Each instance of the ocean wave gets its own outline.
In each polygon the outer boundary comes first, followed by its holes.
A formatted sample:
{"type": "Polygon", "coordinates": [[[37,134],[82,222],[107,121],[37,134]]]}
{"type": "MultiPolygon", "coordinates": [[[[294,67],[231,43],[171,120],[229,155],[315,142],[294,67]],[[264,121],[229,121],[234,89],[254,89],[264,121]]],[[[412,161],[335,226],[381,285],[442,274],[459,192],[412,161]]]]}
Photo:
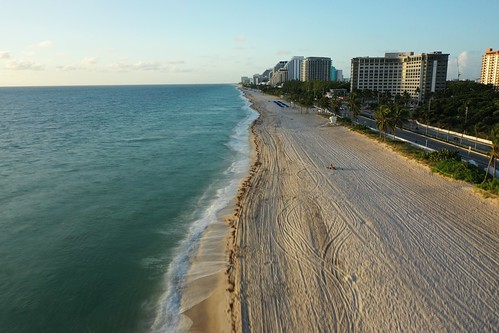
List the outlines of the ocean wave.
{"type": "Polygon", "coordinates": [[[131,143],[134,142],[148,142],[157,141],[161,141],[169,139],[168,137],[162,136],[157,136],[155,137],[146,137],[128,138],[122,139],[122,141],[131,143]]]}
{"type": "Polygon", "coordinates": [[[188,235],[177,248],[175,257],[169,266],[165,280],[166,286],[166,291],[160,299],[158,311],[150,332],[157,333],[175,333],[187,331],[192,323],[188,317],[181,315],[184,311],[206,299],[209,295],[205,293],[199,293],[195,295],[189,295],[189,299],[185,299],[184,292],[188,282],[218,273],[228,263],[221,261],[204,262],[204,266],[190,272],[192,268],[191,262],[199,247],[202,238],[207,227],[219,220],[218,214],[230,204],[236,195],[240,181],[245,177],[249,169],[249,154],[250,150],[249,135],[249,126],[259,115],[250,108],[250,103],[241,94],[244,104],[241,109],[246,115],[234,129],[226,145],[233,151],[234,160],[224,172],[223,182],[216,181],[200,200],[201,206],[204,201],[205,208],[200,217],[192,222],[188,235]],[[216,193],[213,197],[212,193],[216,193]],[[211,196],[212,200],[208,200],[211,196]]]}

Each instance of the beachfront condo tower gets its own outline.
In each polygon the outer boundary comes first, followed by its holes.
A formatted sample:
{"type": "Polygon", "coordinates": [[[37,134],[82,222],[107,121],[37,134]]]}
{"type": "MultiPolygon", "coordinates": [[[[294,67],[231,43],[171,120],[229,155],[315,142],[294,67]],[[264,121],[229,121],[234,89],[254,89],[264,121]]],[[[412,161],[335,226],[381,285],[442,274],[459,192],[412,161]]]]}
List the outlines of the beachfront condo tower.
{"type": "Polygon", "coordinates": [[[269,85],[274,86],[279,86],[283,84],[284,82],[288,81],[288,71],[284,68],[280,68],[278,71],[274,72],[270,80],[269,81],[269,85]]]}
{"type": "Polygon", "coordinates": [[[286,69],[288,73],[288,80],[293,81],[293,80],[297,80],[297,81],[301,80],[301,75],[302,63],[305,57],[301,56],[294,56],[291,60],[290,59],[284,67],[284,69],[286,69]]]}
{"type": "Polygon", "coordinates": [[[495,86],[496,90],[499,90],[499,50],[494,51],[491,47],[482,55],[482,61],[480,82],[483,84],[491,84],[495,86]]]}
{"type": "Polygon", "coordinates": [[[402,94],[406,92],[419,102],[423,101],[437,91],[441,91],[445,89],[447,77],[448,54],[444,54],[441,52],[423,53],[414,55],[414,52],[397,52],[395,53],[385,53],[385,57],[359,57],[351,59],[351,90],[367,90],[376,91],[381,93],[390,92],[392,96],[402,94]]]}
{"type": "Polygon", "coordinates": [[[306,57],[302,62],[301,81],[316,81],[314,80],[328,81],[330,80],[331,66],[332,62],[331,58],[323,57],[306,57]]]}

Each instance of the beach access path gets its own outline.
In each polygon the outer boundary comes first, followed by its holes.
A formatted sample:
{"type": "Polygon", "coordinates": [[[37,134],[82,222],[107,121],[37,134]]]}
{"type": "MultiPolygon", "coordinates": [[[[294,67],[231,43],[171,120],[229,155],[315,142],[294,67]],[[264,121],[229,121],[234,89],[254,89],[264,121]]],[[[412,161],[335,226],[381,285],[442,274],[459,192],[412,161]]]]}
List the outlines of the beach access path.
{"type": "Polygon", "coordinates": [[[244,196],[236,225],[233,274],[234,287],[232,312],[233,324],[237,332],[497,332],[499,301],[499,204],[474,194],[470,185],[432,174],[428,168],[395,153],[384,145],[341,126],[324,126],[328,119],[291,107],[281,107],[272,101],[277,98],[245,89],[245,94],[261,114],[253,129],[259,156],[244,196]],[[327,168],[332,162],[337,169],[332,171],[327,168]]]}

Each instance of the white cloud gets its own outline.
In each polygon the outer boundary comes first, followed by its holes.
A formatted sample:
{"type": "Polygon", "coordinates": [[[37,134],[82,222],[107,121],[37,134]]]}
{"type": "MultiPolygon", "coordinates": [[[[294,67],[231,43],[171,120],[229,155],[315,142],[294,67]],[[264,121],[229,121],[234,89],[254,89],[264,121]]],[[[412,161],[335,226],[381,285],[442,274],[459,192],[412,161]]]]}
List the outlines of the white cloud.
{"type": "Polygon", "coordinates": [[[137,70],[152,71],[160,71],[165,69],[165,68],[161,63],[157,62],[144,62],[140,61],[133,65],[133,68],[137,70]]]}
{"type": "Polygon", "coordinates": [[[245,42],[247,38],[246,37],[245,35],[240,35],[235,38],[236,42],[245,42]]]}
{"type": "Polygon", "coordinates": [[[480,77],[481,65],[481,53],[478,51],[464,51],[460,53],[456,56],[450,55],[448,63],[448,71],[447,80],[454,80],[458,78],[458,70],[459,72],[459,78],[462,80],[468,80],[466,79],[474,80],[480,77]]]}
{"type": "Polygon", "coordinates": [[[179,72],[183,71],[177,66],[185,64],[181,59],[180,61],[158,62],[151,62],[139,61],[133,64],[131,64],[126,61],[121,61],[113,63],[106,65],[105,70],[125,72],[130,71],[150,71],[173,72],[179,72]]]}
{"type": "Polygon", "coordinates": [[[19,60],[11,60],[6,64],[5,68],[11,70],[26,70],[39,71],[44,69],[44,66],[40,64],[34,62],[19,60]]]}
{"type": "Polygon", "coordinates": [[[457,58],[459,63],[459,67],[462,68],[466,68],[468,64],[468,60],[469,56],[467,51],[463,51],[465,52],[460,53],[457,58]]]}
{"type": "Polygon", "coordinates": [[[46,41],[42,41],[37,45],[41,48],[49,48],[53,46],[53,42],[50,40],[44,40],[46,41]]]}
{"type": "Polygon", "coordinates": [[[132,69],[132,66],[125,61],[117,61],[119,62],[107,64],[104,70],[108,70],[115,71],[123,72],[128,71],[132,69]]]}
{"type": "Polygon", "coordinates": [[[5,51],[0,51],[0,59],[10,59],[11,56],[9,52],[5,51]]]}
{"type": "Polygon", "coordinates": [[[87,65],[95,65],[98,61],[98,59],[94,57],[85,57],[81,62],[82,64],[87,65]]]}
{"type": "Polygon", "coordinates": [[[70,66],[56,66],[56,69],[60,71],[73,71],[81,69],[80,67],[76,66],[72,66],[68,65],[70,66]]]}

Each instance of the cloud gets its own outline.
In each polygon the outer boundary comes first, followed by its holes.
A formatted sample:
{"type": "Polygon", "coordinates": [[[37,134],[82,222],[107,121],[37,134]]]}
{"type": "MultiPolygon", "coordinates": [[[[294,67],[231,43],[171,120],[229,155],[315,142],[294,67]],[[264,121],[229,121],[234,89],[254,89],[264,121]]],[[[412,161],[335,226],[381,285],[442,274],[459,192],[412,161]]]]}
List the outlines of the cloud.
{"type": "Polygon", "coordinates": [[[131,64],[126,61],[121,61],[113,63],[106,65],[105,70],[118,71],[122,72],[131,71],[149,71],[172,72],[179,72],[183,71],[177,66],[185,64],[181,59],[180,61],[158,62],[151,62],[139,61],[133,64],[131,64]]]}
{"type": "Polygon", "coordinates": [[[11,70],[26,70],[39,71],[44,69],[44,66],[40,64],[28,61],[18,60],[11,60],[6,64],[5,68],[11,70]]]}
{"type": "Polygon", "coordinates": [[[81,68],[82,67],[67,65],[69,66],[56,66],[56,70],[63,71],[71,71],[80,70],[81,68]]]}
{"type": "Polygon", "coordinates": [[[0,59],[10,59],[11,56],[9,52],[5,51],[0,51],[0,59]]]}
{"type": "Polygon", "coordinates": [[[237,42],[241,43],[245,42],[247,38],[246,37],[245,35],[240,35],[236,37],[235,40],[237,42]]]}
{"type": "Polygon", "coordinates": [[[47,40],[43,41],[42,40],[39,44],[38,42],[38,47],[43,48],[49,48],[53,46],[53,44],[51,40],[47,40]]]}
{"type": "Polygon", "coordinates": [[[462,80],[471,79],[469,80],[474,80],[480,77],[481,65],[481,53],[478,51],[463,51],[456,56],[450,55],[448,63],[448,73],[447,80],[454,80],[458,78],[458,70],[459,72],[459,78],[462,80]]]}
{"type": "Polygon", "coordinates": [[[178,61],[169,61],[168,64],[173,65],[183,64],[186,62],[182,60],[178,61]]]}
{"type": "Polygon", "coordinates": [[[117,71],[122,72],[129,71],[133,68],[132,67],[130,64],[125,61],[118,61],[118,62],[107,64],[103,70],[104,71],[109,71],[107,70],[113,71],[117,71]]]}
{"type": "Polygon", "coordinates": [[[153,71],[160,71],[165,69],[164,65],[158,62],[144,62],[140,61],[138,62],[132,66],[134,70],[153,71]]]}
{"type": "Polygon", "coordinates": [[[459,63],[460,68],[466,68],[468,64],[468,61],[469,55],[467,51],[463,51],[465,52],[460,53],[457,58],[459,63]]]}
{"type": "Polygon", "coordinates": [[[98,61],[98,59],[94,57],[88,57],[88,56],[84,58],[81,62],[82,64],[87,65],[95,65],[98,61]]]}

